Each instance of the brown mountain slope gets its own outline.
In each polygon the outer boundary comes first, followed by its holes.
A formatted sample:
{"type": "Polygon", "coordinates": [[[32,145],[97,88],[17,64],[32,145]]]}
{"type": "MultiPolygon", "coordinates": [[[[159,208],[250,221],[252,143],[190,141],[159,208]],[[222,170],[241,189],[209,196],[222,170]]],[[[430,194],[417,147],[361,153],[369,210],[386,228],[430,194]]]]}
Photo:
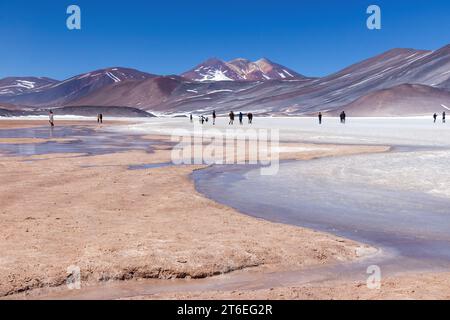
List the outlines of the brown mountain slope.
{"type": "MultiPolygon", "coordinates": [[[[405,84],[386,89],[377,91],[364,96],[358,99],[352,103],[342,108],[348,115],[355,116],[408,116],[431,115],[435,112],[439,114],[445,111],[450,112],[445,107],[450,108],[450,92],[424,85],[417,85],[405,84]]],[[[336,114],[342,110],[332,112],[332,114],[336,114]]]]}
{"type": "Polygon", "coordinates": [[[158,105],[164,102],[167,98],[180,84],[180,80],[176,77],[157,77],[138,82],[134,81],[124,81],[104,88],[71,103],[70,106],[83,106],[87,105],[94,106],[124,106],[140,108],[144,110],[158,105]]]}

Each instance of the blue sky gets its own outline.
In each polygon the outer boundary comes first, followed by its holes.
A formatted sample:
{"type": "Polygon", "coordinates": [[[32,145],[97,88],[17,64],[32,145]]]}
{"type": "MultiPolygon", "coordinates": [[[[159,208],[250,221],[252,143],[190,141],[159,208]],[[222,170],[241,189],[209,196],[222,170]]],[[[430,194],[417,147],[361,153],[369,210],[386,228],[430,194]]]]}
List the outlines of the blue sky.
{"type": "Polygon", "coordinates": [[[450,43],[450,0],[372,0],[258,0],[190,0],[155,1],[147,0],[110,1],[104,0],[38,0],[32,1],[0,1],[0,78],[7,76],[45,76],[60,79],[99,68],[117,66],[130,67],[157,74],[178,74],[191,68],[209,57],[215,57],[227,60],[239,57],[255,60],[261,57],[266,57],[308,76],[322,76],[339,70],[351,64],[396,47],[404,47],[422,49],[436,49],[450,43]],[[82,12],[82,31],[69,31],[66,27],[66,8],[72,4],[80,5],[82,12]],[[366,9],[371,4],[378,4],[382,10],[382,31],[371,31],[366,28],[366,9]]]}

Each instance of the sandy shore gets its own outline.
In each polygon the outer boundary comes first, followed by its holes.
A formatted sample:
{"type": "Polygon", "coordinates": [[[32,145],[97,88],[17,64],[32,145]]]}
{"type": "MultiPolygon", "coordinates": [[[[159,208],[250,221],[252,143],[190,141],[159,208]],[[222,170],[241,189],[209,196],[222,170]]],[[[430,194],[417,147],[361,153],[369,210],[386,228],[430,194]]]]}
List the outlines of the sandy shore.
{"type": "Polygon", "coordinates": [[[137,296],[130,299],[139,300],[151,299],[170,300],[180,299],[187,300],[274,300],[446,300],[450,299],[450,273],[422,273],[418,274],[408,274],[396,277],[383,279],[381,289],[368,289],[366,282],[350,281],[328,281],[314,284],[295,287],[278,287],[262,290],[253,290],[241,291],[240,290],[228,291],[171,293],[142,296],[137,296]]]}
{"type": "MultiPolygon", "coordinates": [[[[372,252],[366,246],[330,235],[302,228],[272,223],[243,215],[230,208],[218,204],[197,193],[189,175],[205,166],[175,166],[142,170],[127,170],[130,165],[170,162],[170,149],[164,137],[148,136],[147,139],[161,141],[154,153],[134,151],[94,156],[76,156],[72,154],[57,154],[26,157],[0,157],[0,230],[0,296],[9,296],[23,292],[35,296],[33,289],[64,286],[68,275],[66,270],[71,266],[79,266],[83,283],[91,285],[112,280],[191,278],[202,278],[249,268],[270,268],[274,270],[297,270],[309,267],[329,265],[361,258],[361,252],[372,252]]],[[[420,288],[421,280],[444,285],[437,275],[426,275],[421,278],[392,279],[391,291],[369,291],[360,283],[327,283],[320,287],[290,287],[243,291],[163,294],[135,298],[163,299],[190,298],[247,299],[333,299],[337,298],[368,299],[406,297],[413,288],[420,288]]],[[[384,147],[342,146],[322,145],[318,149],[311,145],[289,143],[281,145],[281,159],[303,159],[369,152],[382,152],[388,149],[384,147]]],[[[42,125],[42,122],[31,123],[0,121],[0,129],[42,125]]],[[[63,125],[95,125],[97,123],[69,122],[63,125]]],[[[422,290],[416,297],[431,296],[422,290]]]]}

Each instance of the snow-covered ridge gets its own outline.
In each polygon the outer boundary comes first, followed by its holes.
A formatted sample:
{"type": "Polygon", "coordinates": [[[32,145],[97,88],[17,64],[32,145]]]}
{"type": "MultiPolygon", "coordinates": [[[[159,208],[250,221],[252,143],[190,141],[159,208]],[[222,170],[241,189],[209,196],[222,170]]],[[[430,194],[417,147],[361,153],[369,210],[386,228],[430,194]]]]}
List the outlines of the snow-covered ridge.
{"type": "Polygon", "coordinates": [[[0,95],[12,95],[35,91],[39,89],[43,88],[53,83],[51,79],[30,77],[28,78],[10,78],[0,79],[0,95]]]}
{"type": "Polygon", "coordinates": [[[137,79],[142,80],[147,79],[145,75],[137,73],[136,74],[132,73],[127,73],[126,71],[119,68],[111,68],[109,69],[99,70],[83,74],[76,76],[70,78],[52,85],[52,88],[56,88],[65,84],[73,81],[84,80],[86,81],[95,80],[102,77],[106,77],[110,79],[115,83],[118,83],[130,79],[137,79]]]}
{"type": "Polygon", "coordinates": [[[31,89],[35,88],[35,82],[23,80],[15,80],[15,81],[13,84],[5,86],[0,87],[0,90],[14,88],[18,88],[31,89]]]}

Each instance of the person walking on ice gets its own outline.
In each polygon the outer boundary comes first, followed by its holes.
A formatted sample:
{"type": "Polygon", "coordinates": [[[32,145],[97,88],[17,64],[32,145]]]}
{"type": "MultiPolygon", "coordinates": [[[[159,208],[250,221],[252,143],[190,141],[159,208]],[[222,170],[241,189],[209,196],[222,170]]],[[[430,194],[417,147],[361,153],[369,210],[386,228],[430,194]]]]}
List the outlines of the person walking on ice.
{"type": "Polygon", "coordinates": [[[442,115],[442,119],[443,123],[446,123],[446,112],[444,111],[442,115]]]}
{"type": "Polygon", "coordinates": [[[253,118],[253,114],[252,113],[248,113],[247,115],[248,119],[248,124],[252,124],[253,118]]]}
{"type": "Polygon", "coordinates": [[[322,118],[323,116],[321,112],[320,111],[318,115],[319,123],[320,124],[322,124],[322,118]]]}
{"type": "Polygon", "coordinates": [[[229,125],[233,125],[234,123],[235,115],[233,111],[231,111],[229,115],[229,120],[230,118],[229,125]]]}
{"type": "Polygon", "coordinates": [[[435,112],[433,116],[434,122],[435,124],[437,120],[437,115],[435,112]]]}
{"type": "Polygon", "coordinates": [[[54,116],[53,111],[50,110],[49,113],[49,122],[51,127],[54,127],[54,116]]]}
{"type": "Polygon", "coordinates": [[[341,123],[345,124],[346,122],[346,116],[345,111],[342,111],[341,115],[340,113],[340,117],[341,123]]]}
{"type": "Polygon", "coordinates": [[[216,111],[214,110],[212,114],[213,121],[213,125],[215,125],[216,121],[216,111]]]}

